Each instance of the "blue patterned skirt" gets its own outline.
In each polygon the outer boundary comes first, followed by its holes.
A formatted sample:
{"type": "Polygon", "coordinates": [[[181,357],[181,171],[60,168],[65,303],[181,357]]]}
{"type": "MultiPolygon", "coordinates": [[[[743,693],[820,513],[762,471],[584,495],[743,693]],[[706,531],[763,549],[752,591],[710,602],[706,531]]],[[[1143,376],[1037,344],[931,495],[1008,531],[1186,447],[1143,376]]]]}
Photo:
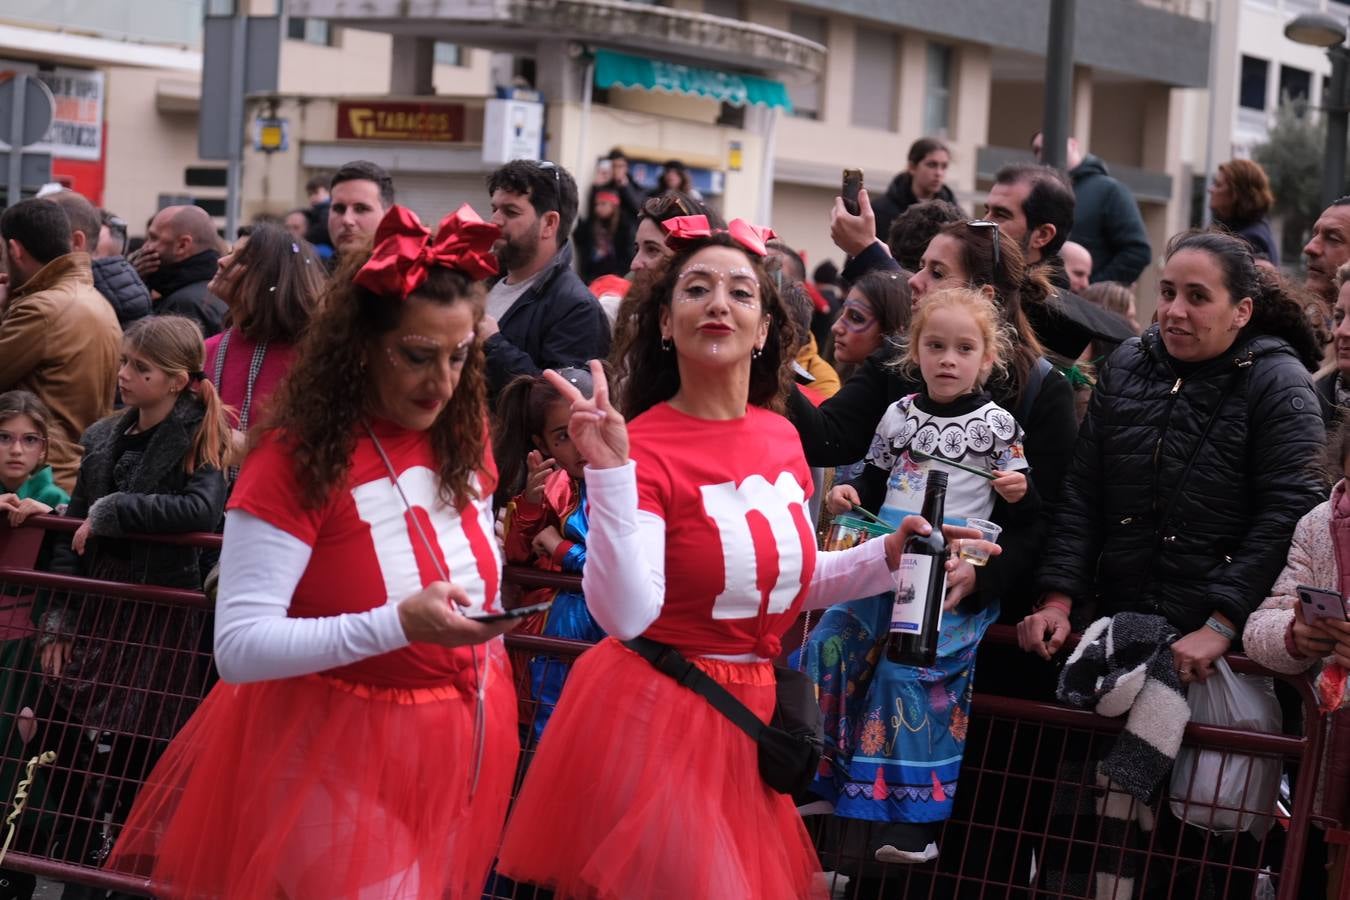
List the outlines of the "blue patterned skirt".
{"type": "Polygon", "coordinates": [[[977,645],[998,614],[998,603],[970,612],[960,609],[943,614],[937,663],[929,669],[895,665],[884,656],[893,594],[887,593],[836,605],[825,612],[805,648],[805,669],[816,682],[824,726],[826,753],[812,791],[835,804],[837,816],[884,822],[938,822],[951,815],[968,727],[977,645]]]}

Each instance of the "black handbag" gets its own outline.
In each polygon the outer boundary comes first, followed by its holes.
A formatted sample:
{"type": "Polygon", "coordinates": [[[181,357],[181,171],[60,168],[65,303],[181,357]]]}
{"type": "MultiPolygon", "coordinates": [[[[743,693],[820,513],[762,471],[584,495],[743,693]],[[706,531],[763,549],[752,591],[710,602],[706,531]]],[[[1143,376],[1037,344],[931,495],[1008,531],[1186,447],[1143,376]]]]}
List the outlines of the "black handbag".
{"type": "Polygon", "coordinates": [[[724,688],[671,646],[640,637],[622,643],[676,682],[702,696],[718,711],[756,742],[760,775],[767,785],[777,792],[790,795],[806,790],[814,778],[822,755],[823,735],[819,708],[812,680],[805,673],[775,665],[777,703],[770,723],[766,725],[749,709],[724,688]]]}

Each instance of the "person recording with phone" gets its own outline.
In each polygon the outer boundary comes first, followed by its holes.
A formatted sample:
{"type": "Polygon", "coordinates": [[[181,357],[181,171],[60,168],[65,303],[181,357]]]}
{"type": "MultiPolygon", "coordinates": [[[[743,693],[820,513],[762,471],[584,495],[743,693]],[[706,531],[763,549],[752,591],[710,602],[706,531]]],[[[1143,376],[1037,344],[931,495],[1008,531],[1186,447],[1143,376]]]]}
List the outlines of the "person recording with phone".
{"type": "MultiPolygon", "coordinates": [[[[1318,698],[1330,722],[1330,751],[1325,754],[1318,780],[1313,815],[1339,819],[1350,790],[1344,767],[1333,764],[1342,758],[1337,748],[1342,746],[1347,725],[1345,675],[1350,669],[1350,630],[1344,598],[1350,595],[1350,423],[1342,421],[1329,434],[1324,466],[1335,483],[1328,498],[1301,518],[1294,531],[1285,566],[1264,601],[1249,617],[1242,635],[1244,652],[1254,661],[1274,671],[1287,674],[1318,673],[1318,698]]],[[[1344,854],[1345,849],[1314,838],[1309,843],[1310,858],[1305,862],[1302,889],[1305,896],[1315,896],[1328,868],[1317,863],[1312,853],[1344,854]]],[[[1340,870],[1334,860],[1330,869],[1340,870]]]]}
{"type": "Polygon", "coordinates": [[[1350,628],[1344,598],[1350,594],[1350,471],[1350,423],[1342,422],[1329,435],[1326,459],[1328,472],[1338,476],[1329,498],[1302,517],[1296,526],[1285,566],[1267,597],[1248,619],[1243,632],[1243,646],[1250,657],[1271,670],[1294,675],[1335,662],[1350,671],[1350,628]]]}
{"type": "Polygon", "coordinates": [[[487,441],[482,280],[498,271],[491,247],[501,233],[466,206],[441,221],[434,241],[412,211],[392,205],[376,229],[374,249],[347,254],[279,392],[268,423],[245,462],[228,505],[216,615],[215,660],[222,679],[170,746],[142,791],[108,866],[152,878],[174,897],[467,897],[480,895],[505,817],[518,751],[516,697],[501,636],[512,624],[474,620],[499,614],[501,570],[490,504],[497,473],[487,441]]]}

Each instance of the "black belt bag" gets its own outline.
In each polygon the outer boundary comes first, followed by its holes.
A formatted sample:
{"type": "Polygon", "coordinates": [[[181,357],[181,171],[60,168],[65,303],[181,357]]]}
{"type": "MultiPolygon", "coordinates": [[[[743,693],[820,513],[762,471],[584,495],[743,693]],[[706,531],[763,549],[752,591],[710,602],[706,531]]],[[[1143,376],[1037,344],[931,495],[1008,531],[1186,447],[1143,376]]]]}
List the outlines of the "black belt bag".
{"type": "Polygon", "coordinates": [[[814,778],[822,755],[823,735],[819,708],[812,679],[803,672],[775,665],[777,701],[771,721],[767,725],[723,687],[672,647],[640,637],[622,643],[678,683],[704,697],[713,707],[756,742],[761,777],[770,788],[785,795],[805,791],[814,778]]]}

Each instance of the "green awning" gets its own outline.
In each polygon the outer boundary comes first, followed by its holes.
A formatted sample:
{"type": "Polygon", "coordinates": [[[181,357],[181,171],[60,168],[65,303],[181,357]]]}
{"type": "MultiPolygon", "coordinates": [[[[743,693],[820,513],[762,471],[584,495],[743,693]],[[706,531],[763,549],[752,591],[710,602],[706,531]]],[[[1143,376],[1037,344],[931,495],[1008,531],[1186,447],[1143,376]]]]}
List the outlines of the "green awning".
{"type": "Polygon", "coordinates": [[[602,49],[595,52],[595,85],[601,88],[618,87],[636,88],[705,97],[737,106],[754,104],[791,110],[791,104],[786,87],[781,82],[749,75],[718,71],[634,56],[602,49]]]}

